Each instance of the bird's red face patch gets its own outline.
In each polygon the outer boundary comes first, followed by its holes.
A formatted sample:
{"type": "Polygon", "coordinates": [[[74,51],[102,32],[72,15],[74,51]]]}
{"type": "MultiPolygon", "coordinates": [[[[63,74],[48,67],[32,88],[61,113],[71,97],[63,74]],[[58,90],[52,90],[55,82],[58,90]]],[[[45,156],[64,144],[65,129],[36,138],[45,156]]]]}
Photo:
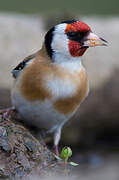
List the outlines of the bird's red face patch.
{"type": "Polygon", "coordinates": [[[83,55],[87,48],[81,48],[81,45],[77,42],[70,40],[69,41],[68,45],[70,53],[73,57],[78,57],[83,55]]]}
{"type": "MultiPolygon", "coordinates": [[[[84,33],[88,31],[91,31],[91,29],[88,25],[83,22],[79,21],[77,21],[71,24],[67,24],[65,31],[65,33],[72,32],[70,31],[75,32],[84,32],[84,33]]],[[[82,48],[80,43],[73,40],[69,40],[68,46],[70,54],[74,57],[82,56],[86,50],[88,48],[82,48]]]]}

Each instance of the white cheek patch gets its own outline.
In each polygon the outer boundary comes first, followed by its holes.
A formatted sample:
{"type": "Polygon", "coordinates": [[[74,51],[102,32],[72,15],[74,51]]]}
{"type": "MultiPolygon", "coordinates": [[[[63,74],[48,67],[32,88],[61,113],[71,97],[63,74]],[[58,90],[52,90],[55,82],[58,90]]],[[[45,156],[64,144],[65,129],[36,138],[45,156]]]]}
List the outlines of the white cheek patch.
{"type": "Polygon", "coordinates": [[[57,53],[61,53],[65,54],[69,53],[68,46],[68,39],[66,33],[65,35],[66,24],[64,23],[62,24],[60,24],[55,27],[55,30],[53,34],[54,35],[53,38],[51,46],[53,50],[57,53]]]}
{"type": "Polygon", "coordinates": [[[65,35],[58,34],[54,36],[52,44],[52,48],[56,51],[54,52],[63,52],[64,53],[68,52],[68,42],[67,35],[63,34],[65,35]]]}

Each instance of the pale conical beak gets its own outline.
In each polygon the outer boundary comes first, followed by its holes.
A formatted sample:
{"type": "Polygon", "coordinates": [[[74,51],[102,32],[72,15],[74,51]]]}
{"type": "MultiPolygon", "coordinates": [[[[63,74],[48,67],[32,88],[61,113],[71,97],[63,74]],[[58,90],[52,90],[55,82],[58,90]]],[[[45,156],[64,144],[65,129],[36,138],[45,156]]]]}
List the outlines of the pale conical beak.
{"type": "Polygon", "coordinates": [[[108,42],[102,38],[97,36],[97,35],[91,32],[89,32],[89,33],[83,40],[83,47],[89,47],[102,46],[107,46],[107,44],[108,42]]]}

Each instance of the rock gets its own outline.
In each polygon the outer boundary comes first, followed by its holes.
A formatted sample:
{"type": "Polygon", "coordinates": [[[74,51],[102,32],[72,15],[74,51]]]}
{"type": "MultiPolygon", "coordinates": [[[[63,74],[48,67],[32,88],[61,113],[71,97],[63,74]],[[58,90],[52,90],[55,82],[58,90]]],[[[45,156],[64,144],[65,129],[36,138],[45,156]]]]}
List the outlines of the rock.
{"type": "Polygon", "coordinates": [[[40,177],[47,176],[48,172],[52,173],[63,172],[62,165],[58,163],[55,159],[54,155],[46,146],[42,138],[38,140],[32,135],[28,129],[27,129],[22,125],[17,122],[16,124],[15,120],[13,123],[13,118],[12,116],[12,120],[8,119],[3,119],[2,115],[1,117],[0,115],[0,179],[10,180],[14,180],[15,179],[20,180],[24,178],[25,177],[26,179],[28,174],[30,177],[32,173],[40,177]]]}

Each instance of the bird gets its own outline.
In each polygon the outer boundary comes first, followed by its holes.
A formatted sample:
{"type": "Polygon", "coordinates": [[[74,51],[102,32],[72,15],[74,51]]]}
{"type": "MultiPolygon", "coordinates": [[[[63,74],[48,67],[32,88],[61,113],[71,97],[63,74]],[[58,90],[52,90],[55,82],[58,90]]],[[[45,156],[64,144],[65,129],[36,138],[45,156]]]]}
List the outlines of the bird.
{"type": "Polygon", "coordinates": [[[53,134],[54,138],[54,142],[55,154],[59,156],[58,146],[60,139],[63,126],[76,112],[79,108],[81,104],[87,96],[89,91],[89,84],[87,74],[85,69],[82,63],[82,57],[86,50],[90,47],[101,46],[107,46],[107,41],[93,33],[90,27],[84,22],[77,20],[68,20],[57,24],[53,27],[45,34],[44,41],[40,50],[31,55],[27,57],[15,67],[12,71],[13,76],[14,80],[13,87],[11,91],[11,98],[13,107],[12,110],[15,109],[23,120],[25,122],[32,125],[45,130],[47,134],[53,134]]]}

